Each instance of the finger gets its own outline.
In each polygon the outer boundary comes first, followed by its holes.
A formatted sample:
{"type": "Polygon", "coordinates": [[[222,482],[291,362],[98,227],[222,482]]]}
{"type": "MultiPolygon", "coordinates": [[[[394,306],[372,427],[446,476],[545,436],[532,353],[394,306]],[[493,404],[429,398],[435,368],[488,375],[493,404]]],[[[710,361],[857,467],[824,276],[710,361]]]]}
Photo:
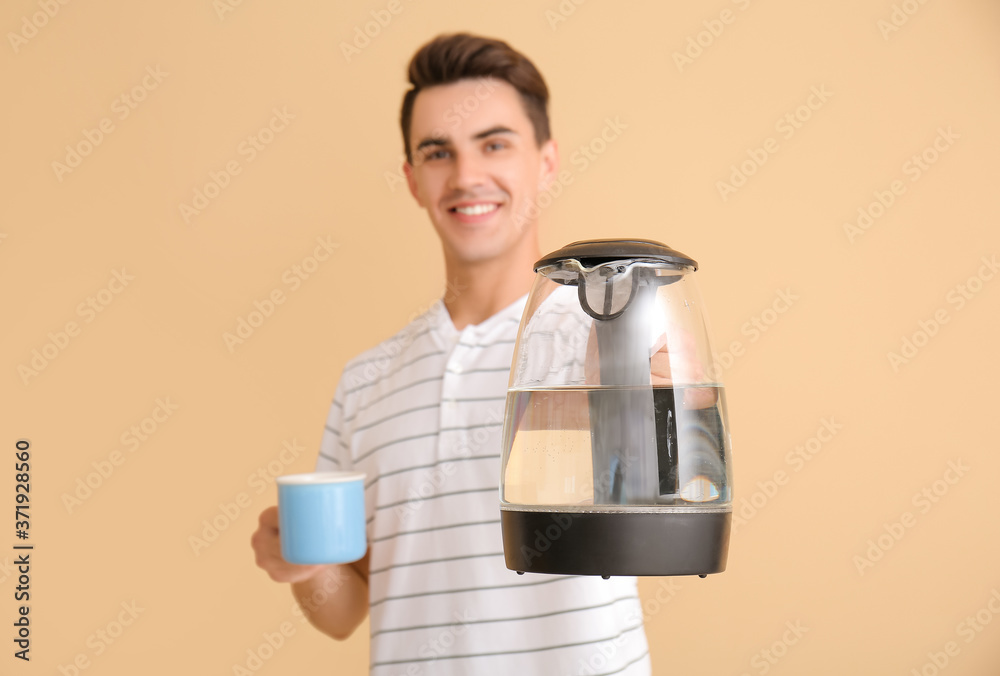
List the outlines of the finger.
{"type": "Polygon", "coordinates": [[[258,520],[261,528],[267,530],[277,532],[279,527],[279,518],[277,506],[271,506],[261,512],[258,520]]]}
{"type": "Polygon", "coordinates": [[[318,574],[327,566],[321,565],[301,565],[291,564],[281,560],[282,565],[278,566],[268,573],[274,581],[283,582],[295,583],[307,580],[318,574]]]}
{"type": "Polygon", "coordinates": [[[672,380],[671,377],[672,373],[669,355],[665,352],[657,352],[650,358],[650,369],[653,380],[653,384],[671,384],[672,380]]]}
{"type": "Polygon", "coordinates": [[[692,410],[708,408],[716,404],[718,395],[715,388],[705,387],[685,389],[683,402],[686,409],[692,410]]]}
{"type": "Polygon", "coordinates": [[[667,335],[664,331],[657,339],[654,343],[651,349],[651,353],[656,353],[662,351],[667,352],[667,335]]]}
{"type": "Polygon", "coordinates": [[[278,521],[278,509],[277,505],[273,505],[261,511],[259,516],[259,520],[262,524],[267,523],[276,525],[278,521]]]}

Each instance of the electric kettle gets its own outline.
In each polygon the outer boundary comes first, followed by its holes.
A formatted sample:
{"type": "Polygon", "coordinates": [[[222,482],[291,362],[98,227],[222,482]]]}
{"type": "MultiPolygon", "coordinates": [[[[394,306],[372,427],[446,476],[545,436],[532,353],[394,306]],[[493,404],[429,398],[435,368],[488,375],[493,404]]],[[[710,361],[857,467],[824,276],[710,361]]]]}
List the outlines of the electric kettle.
{"type": "Polygon", "coordinates": [[[731,444],[723,386],[713,365],[705,315],[693,275],[698,265],[693,259],[657,241],[633,239],[576,241],[542,258],[534,266],[536,277],[524,310],[514,350],[504,419],[500,491],[501,526],[506,567],[519,573],[595,575],[699,575],[725,571],[732,510],[731,444]]]}

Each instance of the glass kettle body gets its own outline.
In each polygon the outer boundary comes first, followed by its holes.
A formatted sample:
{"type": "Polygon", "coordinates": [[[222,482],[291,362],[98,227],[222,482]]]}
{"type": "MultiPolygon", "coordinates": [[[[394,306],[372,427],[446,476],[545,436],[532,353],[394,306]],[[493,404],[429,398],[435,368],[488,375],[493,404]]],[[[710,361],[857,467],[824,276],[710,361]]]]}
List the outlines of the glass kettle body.
{"type": "Polygon", "coordinates": [[[693,277],[697,262],[659,242],[647,240],[588,240],[568,245],[538,261],[515,346],[505,412],[500,486],[502,535],[507,568],[522,572],[592,575],[705,575],[725,570],[732,510],[731,446],[724,390],[713,363],[704,311],[693,277]]]}

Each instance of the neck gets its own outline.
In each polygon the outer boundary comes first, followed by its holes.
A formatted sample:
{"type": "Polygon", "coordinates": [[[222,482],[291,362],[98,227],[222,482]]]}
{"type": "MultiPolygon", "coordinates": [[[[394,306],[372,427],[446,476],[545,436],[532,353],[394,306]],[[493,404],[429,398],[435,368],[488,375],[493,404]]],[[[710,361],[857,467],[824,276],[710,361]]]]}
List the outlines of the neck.
{"type": "Polygon", "coordinates": [[[510,256],[491,260],[471,263],[452,260],[446,256],[446,290],[443,301],[456,329],[460,331],[470,324],[478,324],[511,304],[529,291],[534,280],[533,265],[541,256],[536,240],[528,246],[521,247],[510,256]]]}

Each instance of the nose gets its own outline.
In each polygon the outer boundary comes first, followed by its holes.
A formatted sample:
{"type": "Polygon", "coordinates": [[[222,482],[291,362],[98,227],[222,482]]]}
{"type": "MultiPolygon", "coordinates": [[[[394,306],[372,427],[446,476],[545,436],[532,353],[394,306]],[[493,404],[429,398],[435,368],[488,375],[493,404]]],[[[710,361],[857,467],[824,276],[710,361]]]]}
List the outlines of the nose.
{"type": "Polygon", "coordinates": [[[472,153],[456,153],[448,186],[454,191],[459,192],[472,191],[476,188],[482,186],[485,182],[484,164],[481,158],[472,153]]]}

